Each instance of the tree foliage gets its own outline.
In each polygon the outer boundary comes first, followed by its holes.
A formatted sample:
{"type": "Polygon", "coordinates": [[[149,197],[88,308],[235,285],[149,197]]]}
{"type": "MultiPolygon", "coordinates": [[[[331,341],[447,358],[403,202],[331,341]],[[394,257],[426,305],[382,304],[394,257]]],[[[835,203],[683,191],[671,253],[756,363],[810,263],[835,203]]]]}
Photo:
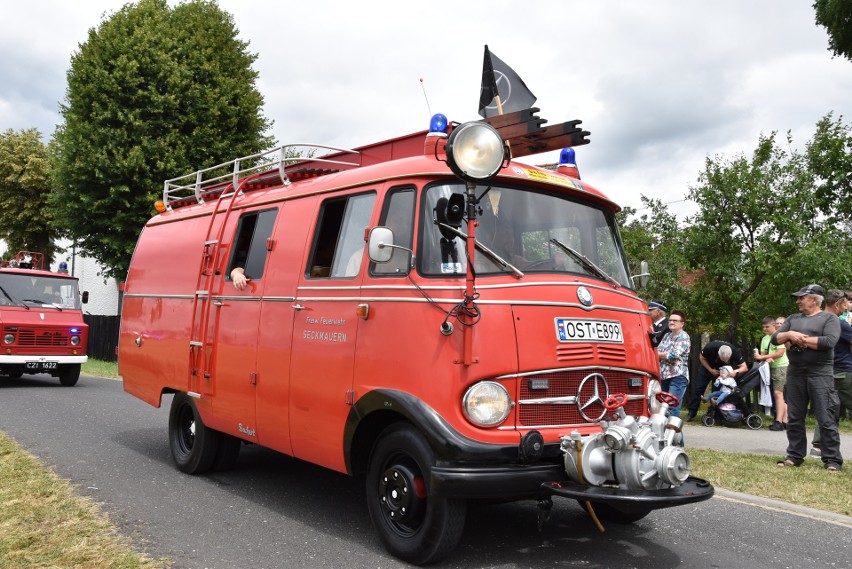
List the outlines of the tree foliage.
{"type": "Polygon", "coordinates": [[[620,224],[620,231],[627,256],[630,261],[631,274],[639,275],[641,271],[640,264],[642,260],[648,261],[648,287],[645,293],[648,297],[662,300],[671,309],[677,308],[683,309],[686,298],[681,280],[685,260],[683,254],[681,231],[676,218],[659,199],[653,199],[641,196],[643,206],[640,210],[642,214],[632,208],[626,208],[616,216],[620,224]]]}
{"type": "Polygon", "coordinates": [[[143,0],[126,6],[89,31],[88,39],[71,58],[65,102],[60,108],[64,121],[55,134],[56,163],[54,169],[55,189],[51,196],[58,228],[75,240],[83,253],[100,261],[108,276],[124,277],[141,227],[153,212],[153,203],[161,196],[163,180],[268,148],[273,141],[265,135],[271,123],[262,116],[263,99],[256,87],[257,73],[251,67],[257,56],[248,52],[248,44],[238,39],[233,19],[212,1],[195,0],[170,8],[165,0],[143,0]]]}
{"type": "Polygon", "coordinates": [[[631,263],[647,257],[652,264],[652,283],[644,294],[662,297],[669,305],[686,310],[691,330],[721,335],[732,341],[759,333],[759,324],[764,315],[787,315],[797,310],[789,293],[813,281],[827,288],[849,289],[852,282],[852,225],[849,214],[852,171],[850,126],[829,114],[817,124],[817,132],[802,152],[793,149],[789,133],[780,146],[777,133],[761,137],[752,155],[709,157],[687,197],[697,205],[698,212],[685,220],[685,226],[678,231],[664,205],[642,197],[646,204],[654,204],[652,217],[643,216],[621,224],[625,245],[631,263]],[[664,226],[672,227],[662,235],[664,226]]]}
{"type": "Polygon", "coordinates": [[[50,158],[47,146],[42,143],[39,131],[35,128],[18,131],[8,130],[0,135],[0,236],[5,242],[11,254],[21,251],[35,251],[44,254],[46,264],[50,262],[56,250],[54,243],[57,234],[51,225],[52,213],[47,201],[50,189],[50,158]]]}
{"type": "Polygon", "coordinates": [[[847,0],[816,0],[813,5],[816,16],[816,23],[826,28],[829,36],[829,48],[836,55],[852,60],[852,3],[847,0]]]}

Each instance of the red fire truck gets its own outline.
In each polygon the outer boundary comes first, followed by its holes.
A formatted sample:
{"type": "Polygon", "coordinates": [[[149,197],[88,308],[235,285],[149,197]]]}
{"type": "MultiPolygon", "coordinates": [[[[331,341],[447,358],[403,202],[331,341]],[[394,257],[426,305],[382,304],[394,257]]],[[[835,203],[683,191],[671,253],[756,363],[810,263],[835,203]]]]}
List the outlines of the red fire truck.
{"type": "Polygon", "coordinates": [[[88,293],[79,294],[78,280],[66,273],[44,270],[44,256],[37,252],[19,252],[14,259],[0,263],[0,325],[2,329],[2,352],[0,356],[0,375],[18,379],[24,374],[46,373],[58,378],[62,386],[74,386],[78,381],[82,363],[87,362],[88,328],[84,321],[80,303],[88,301],[88,293]]]}
{"type": "Polygon", "coordinates": [[[555,495],[579,500],[595,521],[633,522],[653,510],[708,499],[713,486],[690,475],[690,463],[680,442],[681,419],[665,415],[677,399],[660,391],[658,358],[647,337],[651,319],[631,280],[614,216],[619,208],[602,193],[574,176],[510,161],[514,158],[589,142],[576,120],[546,127],[536,108],[460,125],[436,114],[430,130],[354,149],[280,147],[274,151],[238,159],[165,182],[160,212],[142,230],[129,270],[123,305],[119,366],[126,391],[155,406],[172,393],[168,431],[172,455],[180,471],[196,474],[233,466],[244,440],[348,474],[365,476],[369,516],[388,551],[416,565],[431,562],[452,550],[461,536],[468,500],[537,499],[544,519],[555,495]]]}

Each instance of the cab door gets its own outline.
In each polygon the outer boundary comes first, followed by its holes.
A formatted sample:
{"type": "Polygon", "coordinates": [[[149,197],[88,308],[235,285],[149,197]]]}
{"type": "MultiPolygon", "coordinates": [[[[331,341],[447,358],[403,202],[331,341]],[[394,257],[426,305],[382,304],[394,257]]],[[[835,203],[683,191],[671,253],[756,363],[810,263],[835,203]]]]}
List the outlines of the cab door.
{"type": "Polygon", "coordinates": [[[355,312],[360,302],[360,289],[364,268],[367,263],[365,233],[373,218],[376,191],[368,191],[330,198],[322,202],[318,213],[306,269],[300,276],[294,308],[290,389],[290,409],[291,441],[294,456],[340,471],[345,470],[342,442],[346,419],[351,408],[354,359],[359,319],[355,312]]]}
{"type": "Polygon", "coordinates": [[[211,324],[214,328],[215,343],[209,381],[213,386],[213,407],[215,418],[212,427],[238,435],[248,440],[257,440],[256,415],[256,388],[258,377],[256,366],[258,332],[268,256],[268,247],[279,212],[277,207],[243,212],[238,219],[227,264],[219,280],[220,290],[212,299],[211,324]],[[242,267],[249,281],[245,289],[237,290],[230,281],[230,271],[236,266],[242,267]]]}

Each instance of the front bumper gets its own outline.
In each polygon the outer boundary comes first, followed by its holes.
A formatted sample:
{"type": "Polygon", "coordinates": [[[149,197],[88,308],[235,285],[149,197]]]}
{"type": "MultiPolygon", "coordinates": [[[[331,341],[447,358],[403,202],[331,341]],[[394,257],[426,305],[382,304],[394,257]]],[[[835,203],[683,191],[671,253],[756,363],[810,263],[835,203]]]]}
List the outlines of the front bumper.
{"type": "Polygon", "coordinates": [[[541,492],[546,496],[558,496],[594,503],[604,503],[626,513],[639,513],[657,509],[672,507],[703,501],[711,498],[714,494],[714,488],[708,481],[690,476],[682,485],[666,489],[654,490],[632,490],[606,487],[584,486],[572,481],[546,483],[541,485],[541,492]]]}

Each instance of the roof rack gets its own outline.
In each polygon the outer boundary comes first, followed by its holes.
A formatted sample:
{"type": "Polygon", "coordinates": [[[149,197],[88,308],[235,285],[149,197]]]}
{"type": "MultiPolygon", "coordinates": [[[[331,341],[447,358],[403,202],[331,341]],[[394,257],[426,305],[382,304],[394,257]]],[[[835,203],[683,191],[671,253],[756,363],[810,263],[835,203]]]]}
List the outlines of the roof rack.
{"type": "Polygon", "coordinates": [[[204,204],[207,199],[215,199],[238,188],[241,178],[253,177],[257,179],[266,178],[274,178],[276,183],[290,185],[290,175],[301,179],[333,173],[343,169],[361,167],[361,155],[359,151],[314,144],[299,143],[284,145],[274,149],[246,156],[164,181],[163,202],[169,211],[175,206],[195,204],[204,204]],[[330,168],[298,168],[300,161],[333,166],[330,168]],[[357,156],[359,161],[353,162],[338,159],[349,154],[357,156]],[[317,150],[332,151],[319,157],[312,156],[317,150]],[[308,149],[305,153],[296,149],[308,149]]]}

